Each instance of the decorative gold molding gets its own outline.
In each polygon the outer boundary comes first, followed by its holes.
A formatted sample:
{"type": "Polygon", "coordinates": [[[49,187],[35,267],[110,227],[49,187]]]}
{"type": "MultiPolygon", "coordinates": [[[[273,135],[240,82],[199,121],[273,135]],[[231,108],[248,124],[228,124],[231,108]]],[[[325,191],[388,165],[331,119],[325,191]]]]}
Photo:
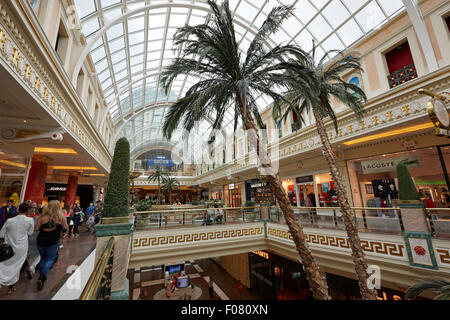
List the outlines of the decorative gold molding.
{"type": "MultiPolygon", "coordinates": [[[[399,257],[404,257],[404,245],[402,244],[391,243],[379,241],[367,240],[361,240],[361,245],[364,251],[367,252],[399,257]]],[[[343,237],[331,235],[323,235],[319,234],[307,233],[305,236],[306,241],[311,244],[315,244],[337,248],[344,249],[350,249],[349,241],[347,237],[343,237]]],[[[268,227],[268,235],[288,240],[292,240],[292,236],[290,235],[289,231],[268,227]]]]}
{"type": "Polygon", "coordinates": [[[186,234],[168,235],[152,237],[148,237],[136,238],[133,241],[133,247],[135,248],[166,245],[169,244],[177,244],[204,241],[223,239],[227,239],[241,237],[245,237],[259,235],[264,235],[263,227],[255,227],[251,228],[235,229],[227,230],[223,230],[187,233],[186,234]]]}

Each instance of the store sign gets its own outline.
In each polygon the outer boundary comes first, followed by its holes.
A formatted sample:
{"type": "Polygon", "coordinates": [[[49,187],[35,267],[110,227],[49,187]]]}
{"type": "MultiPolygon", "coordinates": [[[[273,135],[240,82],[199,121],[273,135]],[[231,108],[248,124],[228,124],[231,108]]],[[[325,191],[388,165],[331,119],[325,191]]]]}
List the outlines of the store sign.
{"type": "Polygon", "coordinates": [[[402,161],[406,159],[411,160],[417,160],[419,164],[414,164],[407,167],[412,168],[417,168],[421,167],[420,161],[420,157],[417,155],[410,155],[412,156],[397,157],[382,159],[375,160],[363,161],[361,163],[362,170],[364,174],[382,172],[395,171],[398,164],[402,161]]]}
{"type": "Polygon", "coordinates": [[[235,184],[229,184],[228,189],[231,190],[235,189],[235,184]]]}
{"type": "Polygon", "coordinates": [[[314,180],[312,175],[308,175],[308,176],[297,177],[296,179],[296,183],[304,183],[313,182],[314,180]]]}
{"type": "Polygon", "coordinates": [[[46,191],[66,191],[66,187],[51,187],[46,191]]]}
{"type": "Polygon", "coordinates": [[[253,188],[258,188],[265,187],[266,185],[266,183],[254,183],[256,184],[251,184],[250,187],[253,188]]]}

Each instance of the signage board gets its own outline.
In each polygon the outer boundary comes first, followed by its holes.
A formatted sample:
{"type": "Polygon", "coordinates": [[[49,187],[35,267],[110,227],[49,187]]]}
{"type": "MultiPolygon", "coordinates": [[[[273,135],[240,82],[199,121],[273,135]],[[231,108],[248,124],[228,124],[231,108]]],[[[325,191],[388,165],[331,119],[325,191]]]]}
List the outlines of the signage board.
{"type": "Polygon", "coordinates": [[[297,184],[304,183],[312,182],[314,181],[313,176],[314,175],[310,175],[306,176],[298,177],[296,178],[296,182],[297,184]]]}
{"type": "Polygon", "coordinates": [[[228,189],[231,190],[235,189],[235,184],[229,184],[228,189]]]}
{"type": "Polygon", "coordinates": [[[383,159],[371,160],[361,162],[362,171],[364,174],[373,173],[383,172],[394,171],[396,170],[396,166],[402,161],[406,159],[411,160],[416,160],[420,163],[407,166],[410,168],[420,168],[421,166],[420,161],[420,157],[417,155],[409,155],[411,156],[395,157],[387,157],[383,159]]]}

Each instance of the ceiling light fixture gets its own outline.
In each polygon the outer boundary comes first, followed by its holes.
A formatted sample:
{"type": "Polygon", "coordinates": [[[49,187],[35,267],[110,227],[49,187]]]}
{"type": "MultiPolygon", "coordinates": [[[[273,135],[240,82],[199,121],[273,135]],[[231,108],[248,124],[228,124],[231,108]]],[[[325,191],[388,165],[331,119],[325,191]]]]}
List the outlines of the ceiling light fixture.
{"type": "Polygon", "coordinates": [[[69,154],[73,154],[77,155],[78,153],[74,150],[70,148],[62,148],[44,147],[35,147],[34,150],[35,153],[50,153],[69,154]]]}
{"type": "Polygon", "coordinates": [[[392,130],[377,134],[371,135],[356,139],[348,141],[343,143],[344,145],[348,146],[364,142],[375,140],[392,136],[407,133],[413,132],[421,130],[433,128],[434,124],[430,122],[429,122],[421,124],[400,129],[392,130]]]}
{"type": "Polygon", "coordinates": [[[71,166],[56,165],[52,166],[49,166],[50,169],[57,170],[69,170],[86,171],[97,171],[98,169],[94,167],[89,167],[75,166],[71,166]]]}
{"type": "Polygon", "coordinates": [[[8,165],[22,168],[26,168],[26,165],[24,164],[19,163],[6,160],[0,160],[0,164],[1,163],[8,165]]]}

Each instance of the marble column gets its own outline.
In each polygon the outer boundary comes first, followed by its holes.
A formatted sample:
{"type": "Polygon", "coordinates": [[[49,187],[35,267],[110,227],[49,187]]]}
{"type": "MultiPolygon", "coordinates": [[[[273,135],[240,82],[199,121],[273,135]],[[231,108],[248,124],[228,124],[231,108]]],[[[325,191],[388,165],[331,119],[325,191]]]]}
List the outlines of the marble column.
{"type": "Polygon", "coordinates": [[[71,208],[73,207],[76,199],[78,182],[78,174],[73,174],[73,173],[69,175],[67,184],[66,189],[64,204],[69,204],[71,208]]]}
{"type": "Polygon", "coordinates": [[[48,162],[51,159],[47,157],[39,157],[35,156],[32,161],[27,183],[26,187],[24,200],[30,200],[37,203],[37,205],[41,205],[43,200],[45,189],[46,180],[47,176],[48,162]]]}

